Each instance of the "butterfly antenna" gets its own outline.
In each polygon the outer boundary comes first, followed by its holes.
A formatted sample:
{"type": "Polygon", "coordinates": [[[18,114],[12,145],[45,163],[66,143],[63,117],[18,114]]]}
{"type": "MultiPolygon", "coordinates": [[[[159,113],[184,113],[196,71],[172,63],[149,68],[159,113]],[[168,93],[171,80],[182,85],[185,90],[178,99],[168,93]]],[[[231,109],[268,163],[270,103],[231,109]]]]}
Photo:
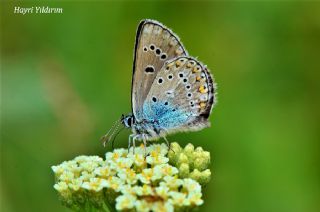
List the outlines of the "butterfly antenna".
{"type": "Polygon", "coordinates": [[[113,136],[114,136],[115,132],[117,132],[119,127],[121,123],[122,122],[117,122],[117,123],[112,131],[111,135],[109,136],[108,137],[106,141],[104,143],[104,147],[105,145],[105,144],[112,140],[113,136]]]}
{"type": "Polygon", "coordinates": [[[121,120],[122,119],[118,119],[107,132],[104,136],[101,137],[100,141],[103,142],[103,146],[105,147],[105,144],[110,140],[109,136],[110,132],[112,132],[117,125],[119,125],[119,123],[121,120]]]}
{"type": "Polygon", "coordinates": [[[123,127],[119,130],[118,131],[115,135],[112,140],[112,149],[114,149],[114,142],[116,138],[121,132],[124,128],[125,130],[125,127],[123,127]]]}

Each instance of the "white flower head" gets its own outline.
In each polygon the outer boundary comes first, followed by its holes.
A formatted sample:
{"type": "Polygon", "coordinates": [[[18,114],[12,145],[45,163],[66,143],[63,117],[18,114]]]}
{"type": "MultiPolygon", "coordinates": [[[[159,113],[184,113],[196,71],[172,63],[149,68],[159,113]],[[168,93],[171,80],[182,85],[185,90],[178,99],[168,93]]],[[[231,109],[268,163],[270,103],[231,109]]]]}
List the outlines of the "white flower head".
{"type": "Polygon", "coordinates": [[[95,161],[86,161],[84,162],[79,164],[80,167],[85,171],[89,172],[93,172],[95,169],[96,168],[99,166],[99,162],[95,161]]]}
{"type": "Polygon", "coordinates": [[[179,192],[175,191],[171,191],[170,193],[169,191],[169,194],[171,197],[169,200],[172,204],[179,207],[188,206],[190,205],[190,203],[187,198],[187,195],[184,193],[179,192]]]}
{"type": "Polygon", "coordinates": [[[59,165],[55,166],[52,166],[51,168],[55,174],[55,175],[59,177],[65,170],[63,166],[59,165]]]}
{"type": "Polygon", "coordinates": [[[85,171],[81,172],[80,180],[81,179],[83,181],[90,181],[91,178],[95,178],[96,176],[96,174],[90,172],[90,174],[88,171],[85,171]]]}
{"type": "Polygon", "coordinates": [[[123,194],[125,195],[118,196],[116,199],[116,208],[118,211],[123,210],[128,210],[133,208],[134,206],[135,200],[136,202],[136,197],[133,195],[127,194],[123,194]]]}
{"type": "Polygon", "coordinates": [[[120,191],[121,187],[124,183],[125,182],[121,179],[117,177],[109,177],[107,181],[107,187],[110,188],[115,191],[118,192],[120,191]]]}
{"type": "Polygon", "coordinates": [[[137,181],[138,180],[137,175],[133,169],[127,168],[128,169],[123,169],[118,173],[118,177],[124,181],[125,181],[129,184],[135,184],[137,181]]]}
{"type": "Polygon", "coordinates": [[[54,185],[54,189],[55,189],[59,192],[63,192],[67,190],[68,190],[68,186],[66,182],[60,181],[62,182],[59,182],[54,185]]]}
{"type": "Polygon", "coordinates": [[[161,184],[163,185],[159,185],[161,186],[155,188],[156,194],[164,200],[167,200],[169,196],[168,197],[169,193],[169,187],[166,187],[168,186],[161,184]]]}
{"type": "MultiPolygon", "coordinates": [[[[197,174],[194,170],[190,176],[185,176],[181,175],[181,167],[177,166],[179,169],[172,165],[172,158],[176,157],[172,154],[169,165],[168,148],[166,144],[155,144],[145,148],[142,143],[141,147],[136,147],[134,152],[130,149],[130,153],[125,149],[116,149],[112,152],[107,152],[105,160],[97,156],[78,156],[73,160],[64,162],[59,165],[51,167],[56,177],[56,183],[54,187],[60,194],[63,200],[67,205],[76,204],[85,200],[97,205],[106,200],[105,194],[107,194],[107,201],[115,201],[115,206],[118,211],[147,211],[172,212],[176,209],[191,209],[196,206],[203,204],[201,189],[200,184],[192,176],[197,174]]],[[[192,156],[193,152],[193,148],[187,148],[188,152],[192,156]]],[[[199,172],[203,177],[203,172],[199,172]]],[[[195,162],[191,159],[192,163],[195,162]]]]}
{"type": "Polygon", "coordinates": [[[131,168],[131,167],[133,163],[134,162],[132,158],[120,158],[116,161],[116,165],[118,169],[124,169],[131,168]]]}
{"type": "Polygon", "coordinates": [[[115,175],[116,172],[112,167],[108,166],[102,166],[104,167],[99,167],[95,169],[93,173],[97,175],[98,176],[105,178],[107,178],[107,177],[115,175]]]}
{"type": "Polygon", "coordinates": [[[153,209],[153,211],[160,212],[172,212],[174,211],[174,207],[173,207],[172,203],[171,203],[167,201],[165,202],[161,201],[157,201],[159,202],[155,202],[152,207],[153,209]]]}
{"type": "Polygon", "coordinates": [[[74,157],[74,161],[78,163],[82,163],[88,161],[89,160],[89,156],[84,155],[81,155],[77,156],[75,159],[74,157]]]}
{"type": "Polygon", "coordinates": [[[155,165],[164,164],[168,162],[169,160],[170,159],[156,152],[151,152],[149,156],[146,157],[146,162],[149,164],[154,166],[155,165]]]}
{"type": "Polygon", "coordinates": [[[187,193],[193,193],[193,192],[197,193],[201,193],[201,188],[200,184],[196,181],[192,179],[186,178],[185,180],[184,178],[183,187],[184,188],[189,192],[187,193]]]}
{"type": "Polygon", "coordinates": [[[179,172],[177,168],[168,164],[160,164],[162,165],[158,165],[153,168],[158,172],[161,172],[163,176],[172,176],[178,173],[179,172]]]}
{"type": "Polygon", "coordinates": [[[136,187],[137,186],[133,186],[129,184],[124,184],[120,185],[120,190],[122,194],[136,195],[137,190],[136,187]]]}
{"type": "Polygon", "coordinates": [[[60,175],[59,180],[62,181],[63,181],[67,183],[71,182],[74,178],[74,173],[70,171],[65,171],[60,175]]]}
{"type": "Polygon", "coordinates": [[[154,195],[154,192],[151,186],[149,185],[144,184],[143,186],[135,186],[135,190],[137,195],[142,196],[147,196],[154,195]]]}
{"type": "Polygon", "coordinates": [[[78,191],[81,187],[83,182],[80,178],[75,178],[77,179],[73,179],[68,185],[70,189],[74,191],[78,191]]]}
{"type": "Polygon", "coordinates": [[[164,182],[161,182],[160,185],[164,185],[168,187],[172,190],[176,190],[183,184],[183,180],[180,179],[176,176],[172,177],[174,176],[165,176],[164,178],[164,182]]]}
{"type": "Polygon", "coordinates": [[[116,149],[112,152],[107,152],[105,156],[106,157],[106,161],[113,160],[111,161],[116,161],[121,158],[126,156],[127,154],[127,150],[126,150],[122,148],[118,149],[116,149]]]}
{"type": "Polygon", "coordinates": [[[168,153],[168,146],[166,144],[162,143],[163,144],[155,144],[151,145],[148,147],[147,148],[148,152],[150,155],[153,154],[159,154],[164,156],[165,155],[168,153]]]}
{"type": "Polygon", "coordinates": [[[148,168],[147,169],[143,169],[141,173],[137,175],[137,177],[142,183],[146,184],[150,184],[151,182],[162,178],[162,173],[158,170],[160,169],[148,168]]]}
{"type": "Polygon", "coordinates": [[[144,154],[140,154],[135,152],[135,154],[134,154],[130,152],[131,153],[127,156],[133,160],[135,166],[144,168],[145,166],[146,168],[146,162],[144,154]]]}
{"type": "Polygon", "coordinates": [[[136,211],[142,212],[146,212],[153,211],[153,204],[142,199],[143,200],[139,200],[135,202],[135,205],[136,211]]]}
{"type": "Polygon", "coordinates": [[[80,186],[83,188],[88,190],[92,190],[98,192],[102,190],[102,189],[107,187],[108,185],[107,180],[100,178],[91,178],[89,182],[85,182],[80,186]]]}
{"type": "Polygon", "coordinates": [[[203,200],[200,198],[202,197],[202,193],[200,192],[193,192],[195,193],[190,193],[187,198],[191,205],[195,205],[198,206],[203,204],[203,200]]]}
{"type": "Polygon", "coordinates": [[[80,164],[86,162],[90,161],[93,162],[99,163],[103,162],[103,159],[101,157],[97,156],[90,156],[80,155],[82,156],[78,156],[72,161],[74,161],[80,164]]]}
{"type": "MultiPolygon", "coordinates": [[[[66,172],[72,172],[74,176],[74,177],[78,177],[79,176],[81,171],[83,170],[81,166],[80,168],[77,163],[74,163],[70,161],[68,161],[68,162],[62,165],[60,165],[60,168],[55,168],[56,171],[59,172],[62,174],[65,173],[66,172]],[[62,169],[64,170],[63,173],[62,173],[61,173],[61,171],[62,169]]],[[[59,176],[59,174],[55,174],[58,176],[59,176]]]]}
{"type": "Polygon", "coordinates": [[[54,185],[54,189],[57,190],[62,197],[67,198],[72,195],[71,194],[71,193],[66,182],[59,182],[54,185]]]}
{"type": "Polygon", "coordinates": [[[143,155],[144,157],[145,153],[149,153],[146,151],[148,150],[144,148],[144,144],[142,142],[141,145],[136,147],[130,147],[128,157],[129,157],[135,154],[143,155]]]}
{"type": "Polygon", "coordinates": [[[69,160],[71,161],[65,161],[60,165],[66,169],[68,169],[70,166],[77,165],[77,162],[73,160],[69,160]]]}

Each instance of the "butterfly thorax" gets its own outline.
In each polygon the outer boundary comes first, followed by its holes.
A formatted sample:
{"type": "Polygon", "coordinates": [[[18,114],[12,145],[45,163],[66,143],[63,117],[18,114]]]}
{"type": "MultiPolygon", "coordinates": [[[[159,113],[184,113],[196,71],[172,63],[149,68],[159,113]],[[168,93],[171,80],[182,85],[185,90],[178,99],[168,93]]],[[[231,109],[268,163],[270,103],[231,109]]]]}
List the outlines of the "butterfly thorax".
{"type": "Polygon", "coordinates": [[[134,116],[135,115],[129,114],[125,116],[123,116],[121,121],[123,125],[127,128],[132,130],[132,132],[136,137],[139,141],[140,139],[153,140],[159,138],[161,132],[159,126],[159,121],[154,119],[148,119],[136,120],[134,116]]]}

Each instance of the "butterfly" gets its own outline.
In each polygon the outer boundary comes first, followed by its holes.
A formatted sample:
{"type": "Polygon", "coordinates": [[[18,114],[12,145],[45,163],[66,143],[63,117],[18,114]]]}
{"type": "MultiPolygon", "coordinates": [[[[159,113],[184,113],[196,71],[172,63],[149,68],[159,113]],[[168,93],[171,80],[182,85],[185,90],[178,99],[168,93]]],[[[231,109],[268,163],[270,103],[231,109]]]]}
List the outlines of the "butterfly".
{"type": "Polygon", "coordinates": [[[169,146],[167,135],[179,132],[197,131],[210,126],[209,118],[212,109],[216,101],[216,85],[212,76],[206,66],[193,57],[189,56],[177,35],[164,25],[154,20],[146,19],[141,21],[138,27],[136,35],[134,53],[132,85],[131,95],[132,107],[132,113],[122,116],[113,126],[102,139],[104,143],[109,142],[121,124],[126,128],[131,129],[132,133],[129,137],[128,151],[132,142],[134,148],[136,140],[143,140],[145,148],[147,141],[156,140],[163,137],[169,146]]]}

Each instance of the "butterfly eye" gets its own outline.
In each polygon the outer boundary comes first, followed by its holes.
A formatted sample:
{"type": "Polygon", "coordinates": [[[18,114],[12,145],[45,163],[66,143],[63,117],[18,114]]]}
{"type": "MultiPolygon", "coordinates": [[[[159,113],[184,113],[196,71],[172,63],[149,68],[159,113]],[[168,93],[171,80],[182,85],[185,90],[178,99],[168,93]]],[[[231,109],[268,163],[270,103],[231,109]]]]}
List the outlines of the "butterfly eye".
{"type": "Polygon", "coordinates": [[[130,127],[132,123],[131,124],[132,118],[131,117],[127,119],[127,122],[130,127]]]}

